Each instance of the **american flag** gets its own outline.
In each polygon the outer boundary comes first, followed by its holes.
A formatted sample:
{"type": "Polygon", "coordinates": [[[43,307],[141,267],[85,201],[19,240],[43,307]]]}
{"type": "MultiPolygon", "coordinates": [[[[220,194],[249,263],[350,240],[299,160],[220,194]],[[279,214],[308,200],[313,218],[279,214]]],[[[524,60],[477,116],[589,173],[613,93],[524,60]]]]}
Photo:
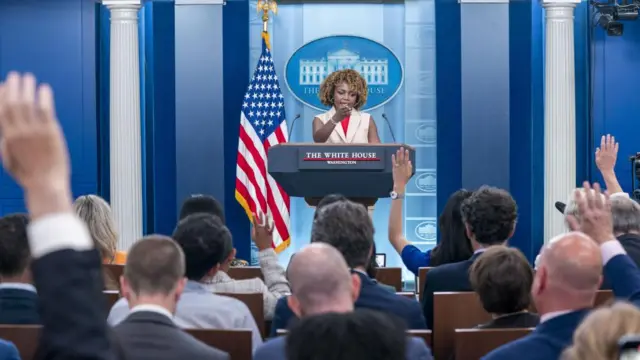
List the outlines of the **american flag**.
{"type": "Polygon", "coordinates": [[[251,220],[253,213],[263,213],[269,215],[274,224],[273,246],[278,253],[288,247],[290,240],[289,224],[290,220],[290,204],[289,197],[268,173],[267,168],[267,153],[270,147],[288,141],[288,133],[284,106],[284,102],[270,49],[268,33],[264,32],[262,36],[262,52],[249,86],[242,105],[237,162],[236,189],[235,196],[251,220]]]}

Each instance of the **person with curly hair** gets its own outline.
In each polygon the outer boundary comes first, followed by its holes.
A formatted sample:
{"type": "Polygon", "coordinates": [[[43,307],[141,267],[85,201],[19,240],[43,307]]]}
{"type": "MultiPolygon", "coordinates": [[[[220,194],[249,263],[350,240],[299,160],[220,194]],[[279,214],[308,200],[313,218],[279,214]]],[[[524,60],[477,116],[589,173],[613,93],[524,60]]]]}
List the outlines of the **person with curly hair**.
{"type": "Polygon", "coordinates": [[[368,92],[366,81],[357,71],[350,69],[345,69],[334,72],[328,76],[320,86],[319,98],[324,105],[332,107],[329,111],[315,117],[313,121],[313,138],[315,142],[339,144],[350,143],[366,143],[379,144],[380,140],[375,122],[371,115],[360,110],[367,100],[368,92]]]}

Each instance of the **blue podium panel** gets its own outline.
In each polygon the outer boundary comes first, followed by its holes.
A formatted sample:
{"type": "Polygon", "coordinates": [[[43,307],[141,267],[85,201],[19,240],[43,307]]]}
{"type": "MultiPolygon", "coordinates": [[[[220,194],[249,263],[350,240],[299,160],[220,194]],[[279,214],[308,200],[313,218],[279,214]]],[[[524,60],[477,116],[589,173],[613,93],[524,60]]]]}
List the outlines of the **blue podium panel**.
{"type": "MultiPolygon", "coordinates": [[[[316,4],[280,5],[278,15],[272,18],[269,27],[274,60],[283,90],[284,101],[290,124],[293,117],[300,116],[290,137],[291,142],[312,143],[312,118],[323,111],[312,98],[323,79],[333,70],[348,67],[359,71],[368,81],[369,89],[372,94],[369,112],[375,120],[382,143],[405,143],[415,148],[415,177],[407,196],[405,212],[405,235],[423,250],[430,248],[435,242],[426,242],[415,235],[417,224],[437,218],[435,188],[436,177],[435,88],[435,15],[434,0],[406,0],[404,4],[316,4]],[[391,132],[383,117],[383,113],[390,122],[391,132]]],[[[309,242],[313,210],[301,199],[294,198],[291,202],[291,246],[280,255],[281,262],[286,264],[291,254],[309,242]]],[[[387,266],[404,266],[387,239],[387,230],[390,199],[381,199],[376,203],[373,218],[376,229],[376,246],[378,252],[387,254],[387,266]]],[[[257,0],[251,0],[249,4],[252,17],[249,24],[250,30],[251,57],[247,77],[251,74],[257,63],[260,54],[262,22],[256,10],[257,0]]],[[[436,237],[435,228],[422,226],[420,234],[429,233],[429,239],[436,237]]],[[[405,279],[412,280],[413,276],[405,270],[405,279]]]]}
{"type": "MultiPolygon", "coordinates": [[[[72,187],[74,196],[90,193],[96,193],[97,187],[96,74],[95,2],[80,0],[55,0],[39,1],[5,0],[0,2],[0,76],[3,80],[9,71],[14,70],[34,73],[38,80],[49,83],[54,90],[58,116],[65,134],[70,151],[72,171],[72,187]]],[[[0,170],[0,215],[25,211],[22,191],[9,175],[0,170]]]]}

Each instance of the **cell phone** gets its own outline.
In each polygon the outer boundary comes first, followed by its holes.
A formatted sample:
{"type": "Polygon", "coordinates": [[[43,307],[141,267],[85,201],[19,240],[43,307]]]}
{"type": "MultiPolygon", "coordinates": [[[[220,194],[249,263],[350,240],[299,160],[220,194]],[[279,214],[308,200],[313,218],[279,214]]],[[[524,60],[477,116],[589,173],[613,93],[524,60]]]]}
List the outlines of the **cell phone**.
{"type": "Polygon", "coordinates": [[[627,335],[620,338],[618,342],[619,354],[619,360],[640,360],[640,334],[638,335],[627,335]]]}
{"type": "Polygon", "coordinates": [[[378,267],[386,267],[386,254],[382,253],[377,253],[379,254],[375,254],[375,256],[376,262],[378,267]]]}

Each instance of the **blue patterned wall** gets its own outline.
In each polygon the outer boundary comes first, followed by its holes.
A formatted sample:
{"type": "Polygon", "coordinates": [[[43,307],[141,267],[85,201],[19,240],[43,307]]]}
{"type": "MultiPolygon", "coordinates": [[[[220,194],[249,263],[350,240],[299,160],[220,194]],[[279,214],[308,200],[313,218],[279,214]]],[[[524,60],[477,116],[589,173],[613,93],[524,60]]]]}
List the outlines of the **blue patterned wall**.
{"type": "MultiPolygon", "coordinates": [[[[416,175],[408,190],[405,211],[405,230],[407,239],[426,251],[436,244],[436,181],[436,153],[435,32],[434,0],[408,0],[403,4],[367,5],[362,4],[316,5],[312,4],[292,5],[281,5],[277,16],[271,19],[269,26],[274,59],[284,93],[286,110],[290,121],[297,115],[301,115],[290,138],[290,142],[312,142],[312,119],[319,112],[298,102],[289,91],[283,79],[286,62],[297,49],[314,39],[334,35],[355,35],[365,37],[380,43],[391,49],[403,64],[405,72],[404,88],[391,101],[370,112],[377,123],[382,142],[393,142],[392,138],[381,114],[386,114],[390,120],[397,142],[403,142],[416,148],[416,175]]],[[[307,206],[303,199],[293,199],[291,205],[291,219],[292,245],[280,255],[281,262],[286,264],[292,254],[309,242],[313,209],[307,206]]],[[[401,260],[388,242],[387,229],[390,199],[381,199],[376,205],[374,213],[377,252],[387,253],[387,266],[402,266],[401,260]]],[[[254,71],[261,49],[262,20],[256,10],[257,1],[249,1],[250,8],[250,65],[247,71],[247,78],[254,71]]],[[[410,281],[414,277],[405,269],[404,277],[410,281]]]]}

